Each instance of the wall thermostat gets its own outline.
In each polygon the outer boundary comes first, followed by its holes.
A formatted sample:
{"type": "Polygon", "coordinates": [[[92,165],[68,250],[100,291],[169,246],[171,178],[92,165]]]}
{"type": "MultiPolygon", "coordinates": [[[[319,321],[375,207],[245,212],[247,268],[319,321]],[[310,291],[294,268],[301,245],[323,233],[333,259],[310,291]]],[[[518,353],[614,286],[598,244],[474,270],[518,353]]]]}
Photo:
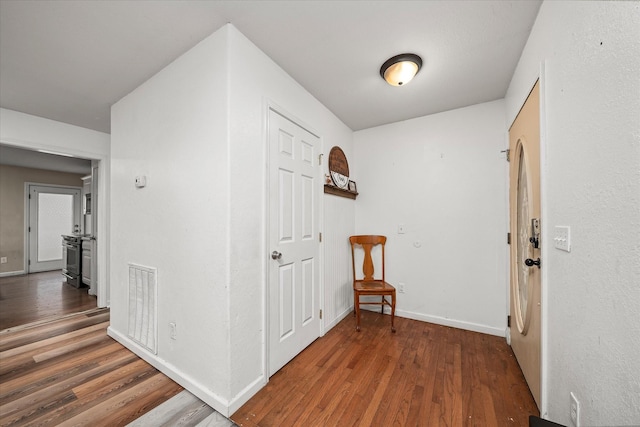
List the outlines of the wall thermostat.
{"type": "Polygon", "coordinates": [[[138,188],[142,188],[146,186],[146,176],[137,176],[135,179],[135,186],[138,188]]]}

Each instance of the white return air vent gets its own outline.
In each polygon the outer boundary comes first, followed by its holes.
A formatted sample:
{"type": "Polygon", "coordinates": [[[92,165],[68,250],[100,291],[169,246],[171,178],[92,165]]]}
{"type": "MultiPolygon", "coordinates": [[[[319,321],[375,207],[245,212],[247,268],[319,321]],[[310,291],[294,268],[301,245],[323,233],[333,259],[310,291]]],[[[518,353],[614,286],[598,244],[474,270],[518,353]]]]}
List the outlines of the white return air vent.
{"type": "Polygon", "coordinates": [[[154,268],[146,267],[129,263],[129,309],[128,336],[136,342],[153,353],[157,355],[157,270],[154,268]]]}

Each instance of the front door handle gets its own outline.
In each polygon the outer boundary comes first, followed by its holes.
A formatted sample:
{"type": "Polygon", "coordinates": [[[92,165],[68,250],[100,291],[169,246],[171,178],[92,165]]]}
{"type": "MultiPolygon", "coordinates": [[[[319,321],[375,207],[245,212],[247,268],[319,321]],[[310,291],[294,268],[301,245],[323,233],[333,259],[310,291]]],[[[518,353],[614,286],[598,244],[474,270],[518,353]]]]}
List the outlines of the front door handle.
{"type": "Polygon", "coordinates": [[[271,255],[272,259],[277,260],[281,259],[282,255],[283,254],[277,251],[273,251],[271,255]]]}
{"type": "Polygon", "coordinates": [[[535,260],[528,258],[524,261],[528,267],[537,266],[539,269],[541,264],[540,258],[538,258],[535,260]]]}

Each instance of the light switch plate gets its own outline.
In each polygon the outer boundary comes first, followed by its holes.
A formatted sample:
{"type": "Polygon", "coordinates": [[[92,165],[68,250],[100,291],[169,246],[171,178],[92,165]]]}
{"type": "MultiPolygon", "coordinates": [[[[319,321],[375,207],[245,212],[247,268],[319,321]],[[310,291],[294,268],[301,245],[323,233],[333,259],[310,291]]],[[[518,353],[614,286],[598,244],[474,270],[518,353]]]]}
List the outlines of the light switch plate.
{"type": "Polygon", "coordinates": [[[556,226],[553,239],[555,248],[568,252],[570,252],[571,247],[570,238],[570,226],[556,226]]]}

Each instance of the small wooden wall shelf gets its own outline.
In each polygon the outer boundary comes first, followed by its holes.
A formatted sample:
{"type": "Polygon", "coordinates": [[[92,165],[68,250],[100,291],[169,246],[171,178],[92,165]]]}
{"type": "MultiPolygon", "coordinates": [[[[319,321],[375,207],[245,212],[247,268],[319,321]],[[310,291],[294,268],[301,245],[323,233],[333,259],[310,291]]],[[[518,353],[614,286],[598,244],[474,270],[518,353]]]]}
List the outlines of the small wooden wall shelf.
{"type": "Polygon", "coordinates": [[[325,184],[324,187],[324,193],[326,194],[330,194],[342,197],[353,199],[355,200],[359,193],[355,192],[354,192],[334,186],[329,184],[325,184]]]}

